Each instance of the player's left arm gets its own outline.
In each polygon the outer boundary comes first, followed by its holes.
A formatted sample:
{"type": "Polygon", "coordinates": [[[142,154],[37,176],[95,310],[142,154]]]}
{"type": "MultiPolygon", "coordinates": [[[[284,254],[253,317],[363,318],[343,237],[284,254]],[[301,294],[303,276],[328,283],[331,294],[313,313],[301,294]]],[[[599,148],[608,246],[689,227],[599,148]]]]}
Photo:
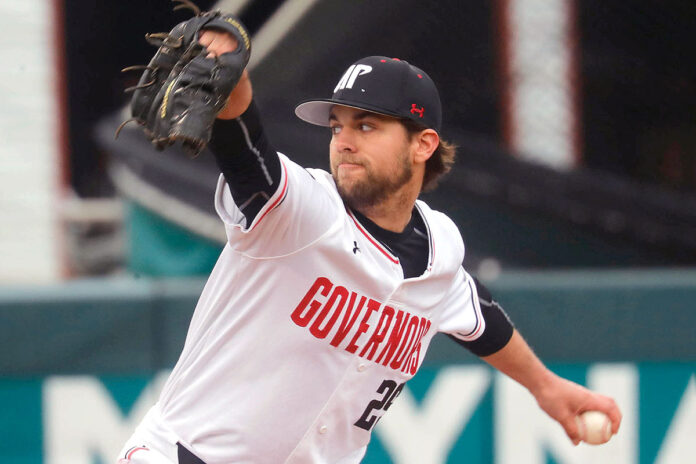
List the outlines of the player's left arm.
{"type": "Polygon", "coordinates": [[[520,334],[515,329],[509,341],[500,351],[481,358],[495,368],[527,388],[535,398],[539,406],[550,416],[561,424],[569,438],[576,446],[580,441],[580,432],[574,418],[583,412],[592,410],[604,412],[612,421],[612,433],[617,433],[619,428],[622,416],[618,407],[613,399],[587,389],[582,386],[558,376],[548,369],[533,352],[520,334]]]}

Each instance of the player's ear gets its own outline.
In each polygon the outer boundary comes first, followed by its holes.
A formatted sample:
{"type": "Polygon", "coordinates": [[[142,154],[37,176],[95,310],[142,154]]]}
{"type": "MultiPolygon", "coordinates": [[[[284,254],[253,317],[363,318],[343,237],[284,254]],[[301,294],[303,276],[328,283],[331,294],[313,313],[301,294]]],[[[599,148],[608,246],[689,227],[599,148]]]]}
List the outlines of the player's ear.
{"type": "Polygon", "coordinates": [[[432,129],[426,129],[413,135],[413,142],[416,146],[414,161],[423,163],[429,159],[437,148],[440,140],[437,132],[432,129]]]}

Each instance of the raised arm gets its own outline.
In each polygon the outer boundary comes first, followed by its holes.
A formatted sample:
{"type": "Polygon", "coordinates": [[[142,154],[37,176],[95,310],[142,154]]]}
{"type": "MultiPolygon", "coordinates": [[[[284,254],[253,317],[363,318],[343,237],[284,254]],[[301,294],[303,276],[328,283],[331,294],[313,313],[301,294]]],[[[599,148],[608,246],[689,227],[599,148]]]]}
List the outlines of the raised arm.
{"type": "MultiPolygon", "coordinates": [[[[265,136],[258,111],[253,102],[253,91],[248,73],[245,69],[239,82],[230,94],[226,106],[219,112],[213,128],[212,136],[209,146],[230,189],[234,202],[246,218],[247,226],[251,223],[278,187],[281,176],[280,162],[276,151],[270,144],[265,136]]],[[[198,41],[208,49],[208,57],[213,58],[218,55],[235,50],[239,45],[237,40],[230,34],[217,30],[203,30],[198,41]]]]}

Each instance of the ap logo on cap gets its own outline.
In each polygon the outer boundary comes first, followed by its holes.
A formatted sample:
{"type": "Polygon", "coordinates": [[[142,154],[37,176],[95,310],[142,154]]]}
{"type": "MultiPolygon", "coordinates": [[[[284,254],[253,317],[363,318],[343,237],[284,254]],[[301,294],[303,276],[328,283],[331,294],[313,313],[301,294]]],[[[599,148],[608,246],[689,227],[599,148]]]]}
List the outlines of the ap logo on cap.
{"type": "Polygon", "coordinates": [[[351,90],[358,76],[366,74],[372,72],[372,67],[368,65],[359,64],[357,65],[351,65],[346,71],[339,81],[336,87],[333,92],[335,93],[339,90],[347,88],[351,90]]]}

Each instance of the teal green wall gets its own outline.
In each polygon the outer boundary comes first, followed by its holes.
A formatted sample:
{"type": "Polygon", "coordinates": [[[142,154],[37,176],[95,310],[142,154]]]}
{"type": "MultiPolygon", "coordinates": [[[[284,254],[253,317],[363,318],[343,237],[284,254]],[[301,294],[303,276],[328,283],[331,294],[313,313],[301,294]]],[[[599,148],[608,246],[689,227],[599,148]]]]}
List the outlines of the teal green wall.
{"type": "MultiPolygon", "coordinates": [[[[151,391],[143,401],[143,392],[155,375],[166,376],[182,347],[191,313],[204,283],[198,279],[119,279],[72,282],[54,286],[0,287],[0,430],[0,463],[43,463],[52,451],[48,436],[71,436],[68,430],[72,423],[95,421],[94,434],[100,434],[99,421],[112,414],[126,421],[157,397],[151,391]],[[55,392],[81,392],[96,390],[97,404],[85,396],[84,409],[70,410],[50,399],[55,392]],[[47,411],[66,415],[58,427],[47,422],[47,411]],[[112,403],[117,414],[103,408],[112,403]]],[[[632,451],[621,460],[599,462],[647,464],[669,456],[669,450],[696,450],[684,437],[696,430],[696,421],[680,422],[696,415],[696,376],[696,270],[652,270],[644,271],[525,273],[508,273],[488,285],[537,353],[558,373],[583,384],[599,377],[625,391],[632,415],[624,425],[626,437],[635,428],[629,447],[632,451]]],[[[504,379],[445,337],[436,337],[422,368],[393,407],[412,403],[413,413],[433,411],[444,418],[457,408],[433,405],[432,400],[445,378],[456,383],[478,381],[482,389],[470,414],[458,425],[456,439],[447,445],[445,462],[499,463],[499,446],[509,440],[498,417],[515,417],[515,409],[503,410],[500,400],[511,393],[504,379]]],[[[364,463],[394,463],[392,443],[379,431],[393,426],[387,417],[378,424],[364,463]]],[[[113,456],[102,455],[109,446],[84,439],[73,447],[90,449],[88,463],[112,462],[113,456]]],[[[546,462],[564,462],[574,451],[543,444],[546,462]]],[[[544,427],[541,416],[530,421],[530,427],[544,427]]],[[[405,422],[401,426],[418,428],[418,421],[405,422]]],[[[538,464],[531,458],[520,457],[520,463],[538,464]]],[[[103,434],[114,433],[105,422],[103,434]]],[[[463,389],[461,399],[473,394],[463,389]]],[[[554,435],[547,440],[561,440],[554,435]]]]}
{"type": "MultiPolygon", "coordinates": [[[[126,261],[128,270],[135,274],[157,277],[200,276],[207,275],[212,269],[223,247],[222,244],[201,237],[180,226],[166,220],[134,202],[126,202],[126,216],[124,220],[126,241],[126,261]]],[[[224,230],[220,222],[220,232],[224,230]]]]}

